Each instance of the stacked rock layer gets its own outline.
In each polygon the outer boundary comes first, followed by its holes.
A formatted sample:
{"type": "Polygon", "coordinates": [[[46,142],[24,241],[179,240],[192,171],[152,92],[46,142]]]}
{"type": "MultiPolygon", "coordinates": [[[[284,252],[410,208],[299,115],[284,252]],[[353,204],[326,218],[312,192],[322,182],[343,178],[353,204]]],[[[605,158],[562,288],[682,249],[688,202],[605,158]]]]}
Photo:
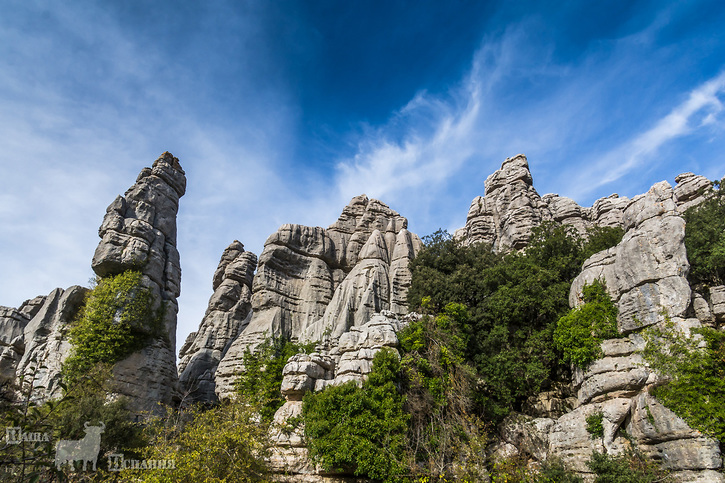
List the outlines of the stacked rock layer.
{"type": "Polygon", "coordinates": [[[244,352],[257,346],[267,337],[274,336],[306,341],[318,341],[325,337],[338,339],[352,328],[366,324],[374,313],[386,310],[403,315],[406,311],[406,294],[412,278],[407,264],[422,246],[420,239],[407,230],[407,220],[381,202],[362,195],[352,199],[337,221],[326,229],[292,224],[284,225],[266,241],[252,285],[252,314],[250,322],[231,343],[215,372],[216,393],[221,397],[228,397],[233,392],[233,382],[243,369],[244,352]]]}

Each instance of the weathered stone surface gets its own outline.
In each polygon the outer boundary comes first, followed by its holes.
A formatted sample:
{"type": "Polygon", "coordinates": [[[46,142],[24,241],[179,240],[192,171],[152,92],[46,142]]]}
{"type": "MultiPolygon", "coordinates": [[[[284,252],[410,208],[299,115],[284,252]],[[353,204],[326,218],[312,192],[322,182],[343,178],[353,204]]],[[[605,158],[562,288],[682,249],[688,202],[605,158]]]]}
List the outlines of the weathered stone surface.
{"type": "Polygon", "coordinates": [[[253,313],[249,324],[233,342],[219,364],[216,375],[217,394],[222,398],[230,394],[232,381],[241,372],[244,349],[253,349],[267,336],[279,336],[316,342],[329,335],[335,340],[351,328],[367,323],[374,313],[389,310],[402,315],[407,311],[406,295],[411,278],[408,263],[422,245],[420,239],[406,229],[407,220],[381,202],[362,195],[353,199],[336,222],[327,228],[284,225],[266,241],[254,279],[252,301],[253,313]]]}
{"type": "Polygon", "coordinates": [[[712,313],[715,317],[718,322],[722,322],[725,321],[725,286],[716,286],[710,288],[710,301],[712,308],[712,313]]]}
{"type": "Polygon", "coordinates": [[[549,435],[555,423],[554,419],[546,418],[533,418],[522,414],[512,413],[502,422],[498,429],[501,439],[517,448],[518,452],[522,452],[531,456],[538,461],[544,461],[547,457],[549,449],[549,435]]]}
{"type": "Polygon", "coordinates": [[[642,452],[650,458],[660,462],[664,468],[674,470],[714,470],[722,467],[722,459],[718,443],[710,438],[700,437],[696,438],[671,440],[653,445],[639,445],[642,452]]]}
{"type": "Polygon", "coordinates": [[[224,251],[217,269],[214,275],[212,284],[214,292],[210,298],[207,310],[198,330],[190,335],[180,350],[178,368],[181,397],[188,397],[193,401],[214,402],[218,399],[215,392],[216,384],[214,376],[219,363],[227,349],[249,322],[251,314],[251,288],[258,257],[252,253],[245,251],[243,244],[235,240],[224,251]]]}
{"type": "Polygon", "coordinates": [[[526,157],[522,154],[504,160],[501,168],[485,180],[485,196],[475,198],[470,206],[465,227],[455,234],[465,239],[467,243],[488,243],[497,251],[504,251],[512,248],[517,249],[525,247],[530,237],[532,229],[545,219],[551,219],[551,215],[544,202],[534,188],[526,157]]]}
{"type": "Polygon", "coordinates": [[[585,473],[591,472],[586,464],[591,457],[592,451],[604,452],[604,446],[601,438],[593,439],[587,429],[586,418],[600,412],[600,408],[596,405],[584,405],[561,417],[554,424],[549,435],[549,455],[560,458],[565,464],[575,471],[585,473]]]}
{"type": "Polygon", "coordinates": [[[148,288],[154,296],[156,304],[164,307],[164,334],[150,342],[149,346],[115,365],[113,372],[118,384],[118,392],[128,398],[130,409],[137,411],[157,410],[157,402],[170,403],[177,395],[177,375],[175,362],[177,298],[180,294],[181,271],[178,252],[176,248],[176,217],[179,205],[179,199],[185,192],[186,178],[177,158],[166,152],[154,162],[151,168],[143,168],[134,185],[122,196],[117,197],[109,206],[99,231],[101,240],[92,259],[92,267],[97,275],[103,277],[118,274],[130,269],[140,270],[143,275],[142,284],[148,288]]]}
{"type": "Polygon", "coordinates": [[[632,399],[633,403],[630,421],[627,427],[627,432],[640,442],[647,444],[657,443],[679,439],[697,438],[701,434],[691,428],[679,417],[673,412],[665,407],[656,399],[644,391],[632,399]]]}
{"type": "Polygon", "coordinates": [[[690,305],[690,288],[686,278],[689,269],[684,242],[684,221],[677,213],[673,190],[667,182],[656,183],[646,194],[634,197],[624,212],[624,225],[627,230],[621,242],[615,247],[594,255],[584,263],[582,273],[573,281],[570,293],[570,303],[573,307],[582,303],[581,296],[583,286],[597,279],[605,281],[609,293],[619,308],[618,323],[620,331],[626,333],[664,321],[663,307],[669,316],[684,316],[690,305]]]}
{"type": "MultiPolygon", "coordinates": [[[[14,336],[9,346],[15,353],[14,377],[16,381],[23,379],[22,391],[26,394],[29,389],[28,384],[32,386],[32,398],[41,401],[57,398],[63,394],[60,386],[62,365],[70,350],[70,345],[66,338],[67,327],[74,319],[83,303],[88,289],[78,286],[73,286],[65,290],[58,288],[45,297],[39,297],[23,304],[15,314],[21,318],[33,314],[32,318],[26,322],[22,328],[22,332],[19,336],[16,329],[10,334],[14,336]]],[[[9,358],[1,360],[8,366],[12,365],[9,358]]]]}
{"type": "Polygon", "coordinates": [[[703,176],[697,175],[689,172],[678,175],[675,179],[676,184],[674,192],[679,212],[682,213],[689,208],[696,205],[705,200],[712,188],[712,182],[703,176]]]}
{"type": "Polygon", "coordinates": [[[310,354],[298,354],[290,358],[283,369],[283,378],[281,388],[281,392],[288,401],[301,401],[305,393],[309,391],[315,391],[317,380],[333,380],[335,372],[335,361],[330,356],[317,353],[310,354]]]}

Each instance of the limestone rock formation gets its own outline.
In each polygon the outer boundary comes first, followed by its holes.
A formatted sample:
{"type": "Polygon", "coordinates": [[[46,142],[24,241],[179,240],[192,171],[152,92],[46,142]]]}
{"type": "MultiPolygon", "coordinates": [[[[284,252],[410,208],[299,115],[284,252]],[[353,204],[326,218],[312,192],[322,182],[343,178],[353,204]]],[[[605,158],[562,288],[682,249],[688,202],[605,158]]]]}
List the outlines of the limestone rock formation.
{"type": "MultiPolygon", "coordinates": [[[[684,244],[685,224],[681,216],[683,211],[705,199],[710,182],[687,172],[677,177],[678,184],[674,189],[666,182],[657,183],[646,193],[630,200],[622,212],[621,221],[626,234],[617,246],[594,255],[585,262],[582,271],[571,286],[570,305],[574,307],[582,304],[582,287],[596,279],[604,281],[608,291],[618,308],[618,327],[624,338],[607,340],[602,343],[603,357],[595,361],[584,370],[575,370],[573,384],[576,394],[574,409],[558,417],[536,419],[523,416],[505,422],[500,432],[509,452],[523,452],[540,461],[554,456],[585,476],[590,471],[586,464],[594,450],[618,455],[632,444],[673,472],[674,481],[696,481],[723,482],[721,453],[717,442],[692,429],[680,418],[650,395],[647,389],[658,382],[662,376],[652,371],[638,353],[645,347],[641,331],[646,327],[663,323],[668,316],[683,333],[688,334],[690,329],[719,321],[717,313],[722,313],[725,294],[723,287],[714,287],[705,295],[692,292],[687,280],[689,265],[684,244]],[[600,414],[603,418],[604,435],[595,439],[586,429],[588,416],[600,414]]],[[[602,205],[599,200],[592,210],[602,205]]]]}
{"type": "Polygon", "coordinates": [[[375,312],[389,310],[396,314],[404,314],[406,310],[406,293],[411,280],[408,262],[422,246],[420,239],[406,229],[407,220],[381,202],[362,195],[352,199],[337,221],[326,229],[289,224],[284,225],[266,241],[252,286],[252,316],[248,325],[230,346],[218,366],[215,377],[219,397],[229,396],[234,379],[241,372],[244,351],[255,347],[267,336],[280,336],[302,340],[317,341],[327,334],[336,339],[352,328],[366,323],[375,312]]]}
{"type": "Polygon", "coordinates": [[[179,355],[180,359],[178,367],[180,388],[183,397],[187,396],[193,401],[216,402],[214,374],[221,359],[231,343],[248,324],[251,313],[251,288],[258,257],[252,253],[245,251],[243,244],[236,240],[225,249],[213,278],[213,291],[206,313],[197,331],[190,334],[181,349],[179,355]]]}
{"type": "Polygon", "coordinates": [[[32,399],[42,401],[60,397],[62,392],[59,384],[61,380],[61,365],[71,350],[66,335],[68,324],[73,321],[84,301],[88,289],[78,286],[73,286],[65,290],[58,288],[46,296],[40,296],[23,303],[19,309],[0,307],[0,381],[19,383],[22,379],[23,383],[18,389],[25,395],[30,394],[32,399]]]}
{"type": "Polygon", "coordinates": [[[533,181],[526,156],[520,154],[504,161],[500,169],[485,179],[485,196],[475,198],[470,206],[465,227],[456,231],[455,236],[463,239],[467,243],[477,243],[481,242],[491,244],[495,251],[519,250],[527,246],[533,229],[544,221],[556,221],[571,226],[582,235],[593,225],[606,226],[623,226],[623,210],[630,201],[615,194],[599,200],[590,208],[580,207],[574,200],[554,194],[540,196],[533,186],[533,181]]]}
{"type": "Polygon", "coordinates": [[[155,409],[157,402],[170,403],[175,396],[178,381],[175,360],[175,338],[178,307],[177,298],[180,294],[181,269],[176,243],[176,217],[179,205],[179,199],[185,192],[186,178],[177,158],[166,152],[154,162],[151,168],[143,168],[134,185],[122,196],[118,196],[108,208],[99,231],[102,240],[97,247],[92,262],[92,269],[101,277],[118,274],[130,269],[140,270],[143,275],[142,284],[150,290],[158,304],[164,307],[164,336],[156,338],[142,350],[117,363],[113,370],[117,391],[129,398],[131,408],[139,411],[155,409]]]}

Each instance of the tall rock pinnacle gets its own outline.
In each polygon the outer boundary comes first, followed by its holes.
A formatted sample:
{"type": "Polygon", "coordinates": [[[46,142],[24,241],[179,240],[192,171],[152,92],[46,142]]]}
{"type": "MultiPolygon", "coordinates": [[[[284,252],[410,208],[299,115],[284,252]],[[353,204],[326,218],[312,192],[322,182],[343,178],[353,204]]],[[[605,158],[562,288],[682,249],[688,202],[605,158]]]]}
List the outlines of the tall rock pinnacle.
{"type": "Polygon", "coordinates": [[[114,375],[119,393],[129,398],[132,408],[136,410],[152,410],[158,402],[168,403],[173,399],[178,381],[175,364],[175,341],[178,307],[177,298],[180,294],[181,269],[176,243],[176,217],[179,205],[179,199],[185,192],[186,178],[177,158],[165,151],[154,163],[152,167],[143,169],[132,187],[122,196],[118,196],[108,208],[99,231],[101,241],[96,249],[92,262],[93,272],[102,277],[115,275],[130,269],[139,270],[142,274],[142,284],[150,290],[158,304],[163,306],[163,337],[156,337],[143,349],[114,365],[114,375]]]}

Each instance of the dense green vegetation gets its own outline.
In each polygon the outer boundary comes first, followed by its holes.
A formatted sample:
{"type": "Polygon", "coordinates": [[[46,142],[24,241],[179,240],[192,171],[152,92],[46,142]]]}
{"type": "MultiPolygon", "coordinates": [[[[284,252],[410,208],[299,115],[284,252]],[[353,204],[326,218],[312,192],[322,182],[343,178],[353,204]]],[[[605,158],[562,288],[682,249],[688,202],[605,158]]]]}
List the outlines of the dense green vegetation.
{"type": "Polygon", "coordinates": [[[285,399],[280,391],[281,383],[283,378],[282,373],[284,366],[289,358],[298,353],[310,353],[314,348],[315,343],[300,344],[281,338],[268,338],[253,351],[248,349],[244,353],[243,363],[245,370],[236,382],[236,392],[244,399],[259,408],[262,419],[267,422],[271,422],[275,413],[284,403],[285,399]]]}
{"type": "Polygon", "coordinates": [[[404,398],[397,389],[395,382],[400,371],[400,362],[396,353],[389,349],[383,349],[376,354],[373,363],[373,370],[361,388],[352,381],[339,386],[333,386],[320,393],[309,393],[305,396],[303,410],[306,436],[311,457],[327,470],[340,470],[349,471],[356,475],[390,482],[399,481],[400,476],[408,473],[405,461],[405,437],[409,416],[403,409],[404,398]]]}
{"type": "Polygon", "coordinates": [[[583,298],[584,304],[571,310],[568,314],[559,319],[554,334],[554,341],[557,349],[562,352],[563,360],[579,367],[584,368],[593,361],[602,356],[601,345],[602,340],[619,337],[616,323],[617,309],[607,293],[606,288],[602,282],[595,280],[592,284],[588,284],[583,287],[583,298]]]}
{"type": "Polygon", "coordinates": [[[559,363],[561,357],[553,342],[557,321],[569,311],[568,294],[571,282],[578,273],[584,260],[594,252],[617,243],[621,239],[622,229],[600,228],[590,231],[588,240],[583,241],[571,227],[552,223],[544,223],[534,230],[529,246],[523,253],[516,252],[505,255],[494,254],[489,246],[482,244],[467,246],[440,231],[425,239],[425,247],[410,264],[413,278],[408,297],[411,310],[418,310],[425,300],[432,311],[439,312],[450,302],[464,304],[471,315],[461,329],[466,342],[465,359],[476,370],[478,380],[474,398],[488,421],[498,421],[512,409],[517,409],[526,398],[543,390],[568,369],[559,363]]]}
{"type": "Polygon", "coordinates": [[[161,335],[163,308],[156,300],[150,290],[142,285],[142,273],[130,270],[117,275],[99,279],[96,287],[91,290],[77,320],[71,324],[68,334],[72,347],[71,355],[66,359],[63,369],[65,382],[72,382],[94,367],[98,363],[113,364],[145,346],[152,337],[161,335]]]}
{"type": "Polygon", "coordinates": [[[691,284],[695,286],[725,285],[725,193],[723,189],[725,178],[719,182],[713,182],[713,192],[710,198],[685,212],[684,217],[686,223],[685,242],[690,268],[689,276],[691,284]]]}
{"type": "Polygon", "coordinates": [[[480,481],[485,467],[486,424],[475,415],[474,396],[476,377],[474,368],[465,361],[466,340],[462,330],[470,317],[464,305],[450,303],[436,317],[426,316],[412,323],[398,334],[402,355],[399,385],[405,398],[404,409],[410,416],[407,434],[407,458],[411,474],[420,476],[431,475],[445,475],[456,481],[480,481]]]}
{"type": "Polygon", "coordinates": [[[173,469],[157,470],[128,470],[121,473],[124,481],[139,481],[152,483],[197,482],[220,483],[247,483],[268,481],[269,468],[265,459],[269,454],[268,425],[260,422],[258,408],[241,398],[226,402],[212,408],[203,408],[199,406],[177,410],[171,410],[162,418],[154,419],[146,425],[145,433],[150,442],[141,456],[147,460],[173,461],[173,469]]]}
{"type": "Polygon", "coordinates": [[[666,471],[662,470],[660,467],[640,453],[631,451],[629,453],[616,457],[594,451],[591,459],[587,464],[592,472],[596,474],[595,483],[654,483],[668,480],[666,471]]]}
{"type": "Polygon", "coordinates": [[[583,483],[583,480],[570,470],[566,468],[561,461],[554,459],[550,459],[543,463],[540,468],[533,468],[528,465],[528,461],[526,457],[520,455],[501,460],[495,463],[491,470],[491,483],[583,483]]]}
{"type": "Polygon", "coordinates": [[[667,407],[686,420],[689,425],[718,440],[721,445],[725,444],[725,332],[706,327],[692,330],[693,336],[688,338],[679,331],[667,317],[664,327],[649,328],[645,333],[647,343],[643,355],[653,369],[662,374],[667,374],[671,379],[664,384],[653,389],[652,393],[667,407]],[[704,341],[705,347],[699,345],[704,341]]]}

